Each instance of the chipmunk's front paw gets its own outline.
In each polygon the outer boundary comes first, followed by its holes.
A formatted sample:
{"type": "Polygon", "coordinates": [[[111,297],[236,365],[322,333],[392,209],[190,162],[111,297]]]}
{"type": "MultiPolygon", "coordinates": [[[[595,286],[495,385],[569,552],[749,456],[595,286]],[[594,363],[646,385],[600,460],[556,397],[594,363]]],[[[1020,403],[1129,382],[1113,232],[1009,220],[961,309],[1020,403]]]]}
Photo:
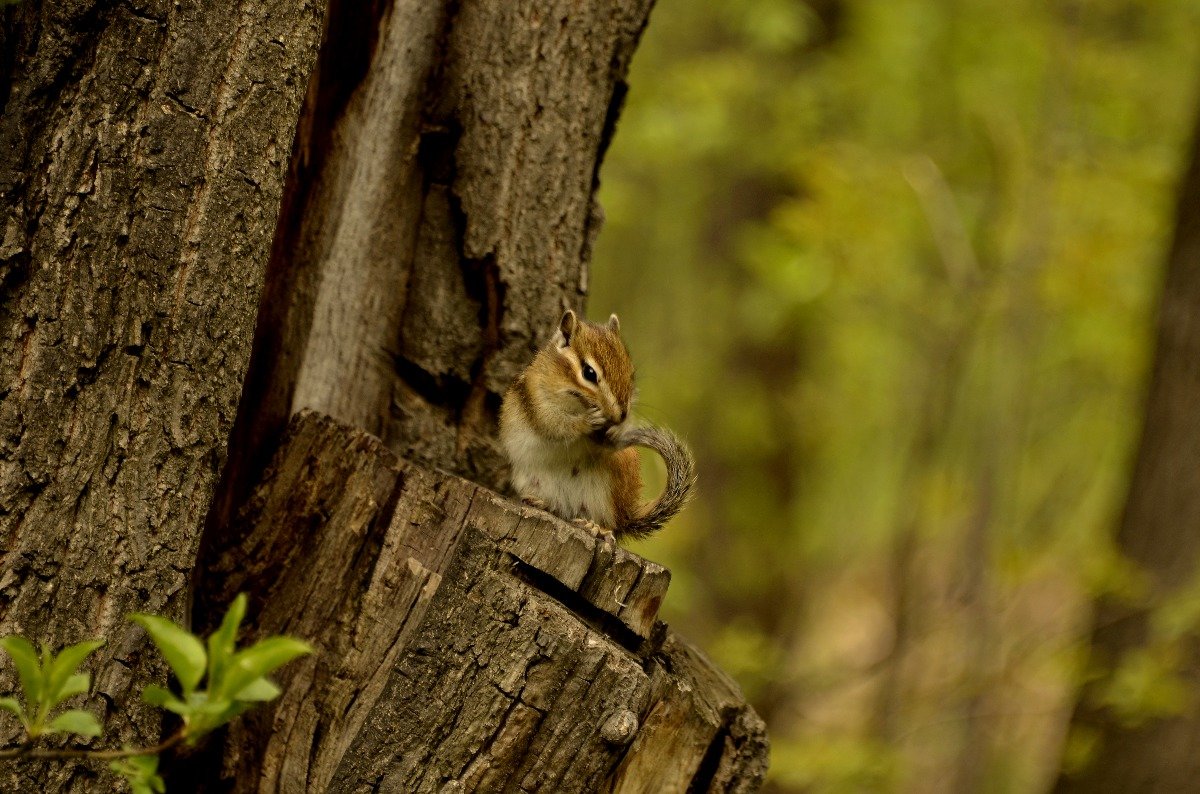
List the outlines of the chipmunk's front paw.
{"type": "Polygon", "coordinates": [[[590,531],[606,542],[615,542],[615,536],[612,530],[603,527],[588,518],[580,517],[572,519],[572,524],[586,530],[590,531]]]}
{"type": "Polygon", "coordinates": [[[549,507],[547,503],[540,499],[530,496],[522,496],[521,501],[527,505],[545,511],[549,511],[549,507]]]}

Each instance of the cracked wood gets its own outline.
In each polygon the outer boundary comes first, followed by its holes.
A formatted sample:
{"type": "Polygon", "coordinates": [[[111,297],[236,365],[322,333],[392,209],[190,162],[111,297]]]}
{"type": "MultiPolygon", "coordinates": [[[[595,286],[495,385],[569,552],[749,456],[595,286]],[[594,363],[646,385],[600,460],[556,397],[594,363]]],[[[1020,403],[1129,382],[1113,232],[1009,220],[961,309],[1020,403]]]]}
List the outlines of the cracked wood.
{"type": "MultiPolygon", "coordinates": [[[[250,351],[255,315],[300,103],[316,52],[322,8],[319,0],[228,3],[159,1],[29,0],[0,10],[0,349],[0,630],[56,645],[102,635],[109,640],[91,665],[97,676],[87,708],[111,719],[107,742],[158,740],[158,713],[141,706],[132,687],[163,677],[161,667],[147,660],[145,635],[122,618],[134,609],[182,618],[202,525],[228,439],[250,351]]],[[[27,764],[0,770],[4,790],[90,790],[96,770],[73,764],[27,764]]]]}
{"type": "Polygon", "coordinates": [[[227,782],[245,792],[626,791],[753,791],[765,771],[765,730],[734,684],[656,620],[669,578],[668,571],[549,515],[502,498],[481,486],[398,459],[375,438],[315,413],[299,415],[239,522],[240,536],[211,573],[219,602],[247,589],[259,633],[287,632],[312,641],[319,652],[285,671],[283,698],[233,729],[226,744],[227,782]]]}

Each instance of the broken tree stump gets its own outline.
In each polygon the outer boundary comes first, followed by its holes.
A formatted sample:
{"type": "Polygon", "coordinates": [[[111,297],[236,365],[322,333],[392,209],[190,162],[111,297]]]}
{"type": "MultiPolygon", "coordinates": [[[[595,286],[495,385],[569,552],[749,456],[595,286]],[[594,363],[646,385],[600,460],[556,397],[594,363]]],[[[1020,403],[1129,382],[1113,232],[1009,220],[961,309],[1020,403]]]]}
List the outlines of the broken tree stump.
{"type": "Polygon", "coordinates": [[[240,516],[234,541],[207,572],[210,614],[240,591],[250,592],[257,634],[289,633],[314,643],[318,653],[286,669],[282,698],[233,727],[226,740],[224,782],[238,792],[436,792],[505,791],[590,792],[755,791],[767,767],[766,729],[731,681],[656,618],[670,578],[668,570],[538,510],[527,508],[466,480],[400,460],[371,435],[310,411],[295,417],[272,464],[240,516]]]}
{"type": "MultiPolygon", "coordinates": [[[[405,456],[497,486],[505,471],[494,439],[502,390],[538,346],[545,320],[584,306],[592,246],[603,216],[594,195],[626,90],[628,67],[652,0],[229,3],[28,0],[0,8],[0,324],[8,341],[0,358],[0,624],[51,646],[103,635],[87,708],[107,720],[104,747],[161,740],[161,714],[140,704],[141,685],[166,682],[166,669],[125,614],[134,609],[210,621],[239,588],[258,597],[260,632],[289,631],[314,639],[323,653],[293,670],[286,697],[199,759],[164,758],[164,773],[186,791],[228,782],[241,791],[442,790],[732,790],[754,786],[766,763],[762,726],[731,683],[656,621],[666,571],[461,480],[399,461],[368,435],[308,415],[294,426],[269,475],[259,475],[295,409],[314,407],[375,431],[405,456]],[[257,495],[228,534],[229,516],[251,491],[257,495]]],[[[0,771],[4,791],[94,791],[108,785],[102,764],[16,764],[0,771]]]]}

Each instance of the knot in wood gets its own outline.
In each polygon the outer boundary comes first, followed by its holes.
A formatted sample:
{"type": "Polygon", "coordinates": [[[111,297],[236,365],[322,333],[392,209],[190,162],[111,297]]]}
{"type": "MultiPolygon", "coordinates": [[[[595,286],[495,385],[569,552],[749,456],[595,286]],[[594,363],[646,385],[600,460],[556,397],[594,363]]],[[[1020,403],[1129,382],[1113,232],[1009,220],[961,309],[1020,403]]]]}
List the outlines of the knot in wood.
{"type": "Polygon", "coordinates": [[[622,709],[610,715],[601,728],[600,734],[603,740],[611,744],[624,745],[631,741],[639,727],[638,720],[635,714],[627,709],[622,709]]]}

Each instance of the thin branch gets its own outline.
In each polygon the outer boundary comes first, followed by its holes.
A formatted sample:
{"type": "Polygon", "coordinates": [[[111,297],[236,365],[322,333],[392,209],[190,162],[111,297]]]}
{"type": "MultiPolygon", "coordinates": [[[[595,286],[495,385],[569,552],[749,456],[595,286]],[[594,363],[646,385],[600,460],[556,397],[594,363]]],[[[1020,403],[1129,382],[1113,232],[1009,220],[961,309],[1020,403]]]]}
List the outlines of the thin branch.
{"type": "Polygon", "coordinates": [[[33,749],[28,741],[20,746],[0,750],[0,761],[20,758],[43,759],[59,759],[78,758],[94,760],[108,760],[145,755],[155,755],[172,748],[180,743],[186,737],[182,728],[157,745],[145,748],[131,748],[104,750],[94,750],[83,748],[33,749]]]}

